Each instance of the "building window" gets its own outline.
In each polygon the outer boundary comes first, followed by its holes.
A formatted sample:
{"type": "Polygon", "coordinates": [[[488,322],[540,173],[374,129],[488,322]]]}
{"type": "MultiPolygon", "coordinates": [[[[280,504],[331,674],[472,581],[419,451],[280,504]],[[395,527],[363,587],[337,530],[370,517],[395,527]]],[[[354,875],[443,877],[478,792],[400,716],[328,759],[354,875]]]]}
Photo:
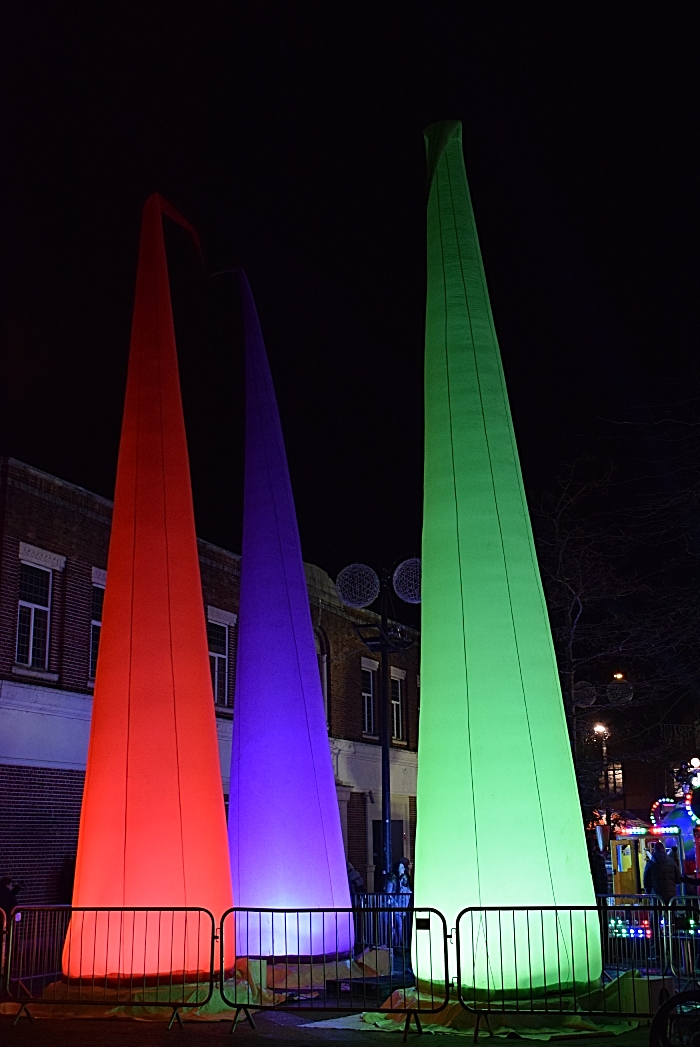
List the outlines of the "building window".
{"type": "Polygon", "coordinates": [[[100,637],[101,632],[104,595],[105,589],[101,586],[93,585],[92,590],[92,606],[90,648],[90,679],[94,679],[96,674],[100,637]]]}
{"type": "Polygon", "coordinates": [[[392,731],[392,739],[395,741],[404,741],[403,691],[404,681],[399,678],[391,678],[391,688],[392,731]]]}
{"type": "Polygon", "coordinates": [[[48,661],[48,651],[52,571],[22,563],[21,562],[16,652],[16,660],[18,664],[45,671],[48,661]]]}
{"type": "Polygon", "coordinates": [[[216,705],[228,706],[228,625],[207,621],[207,630],[210,665],[214,698],[216,705]]]}
{"type": "MultiPolygon", "coordinates": [[[[375,736],[375,706],[376,684],[377,672],[375,668],[368,668],[362,667],[362,730],[364,735],[375,736]]],[[[363,658],[363,662],[369,661],[363,658]]]]}
{"type": "Polygon", "coordinates": [[[621,762],[607,764],[600,779],[601,791],[608,795],[617,795],[623,792],[623,771],[621,762]]]}

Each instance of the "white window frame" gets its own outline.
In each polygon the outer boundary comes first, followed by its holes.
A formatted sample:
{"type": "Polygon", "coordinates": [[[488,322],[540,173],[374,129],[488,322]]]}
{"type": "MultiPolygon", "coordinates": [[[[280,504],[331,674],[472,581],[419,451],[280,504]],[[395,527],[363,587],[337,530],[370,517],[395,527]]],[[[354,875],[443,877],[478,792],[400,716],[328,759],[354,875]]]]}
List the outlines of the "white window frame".
{"type": "Polygon", "coordinates": [[[406,744],[404,716],[405,696],[405,687],[406,671],[393,667],[390,668],[390,683],[391,691],[390,698],[392,714],[392,741],[394,742],[406,744]],[[398,701],[394,701],[394,691],[393,684],[394,680],[398,685],[398,692],[399,696],[398,701]],[[397,730],[397,720],[398,722],[398,733],[397,730]]]}
{"type": "Polygon", "coordinates": [[[23,671],[28,673],[37,672],[47,672],[50,658],[51,612],[53,593],[53,577],[54,571],[63,571],[66,561],[66,557],[27,543],[20,540],[18,550],[20,563],[49,572],[49,595],[47,608],[18,598],[17,627],[15,637],[15,646],[14,653],[15,665],[19,667],[18,671],[23,671]],[[34,609],[39,609],[47,612],[47,622],[45,660],[42,667],[32,665],[32,657],[34,622],[34,609]],[[20,606],[30,607],[29,663],[22,663],[17,660],[17,643],[19,630],[20,606]]]}
{"type": "Polygon", "coordinates": [[[377,688],[377,674],[379,667],[378,661],[364,657],[361,658],[361,671],[370,673],[371,685],[371,691],[365,691],[364,676],[362,682],[362,730],[363,736],[377,738],[376,706],[377,688]],[[366,729],[371,726],[371,730],[366,729]]]}
{"type": "MultiPolygon", "coordinates": [[[[91,611],[90,645],[89,680],[94,680],[96,675],[97,660],[97,656],[93,659],[93,652],[96,645],[97,651],[99,653],[99,645],[101,637],[102,622],[102,618],[98,619],[94,618],[91,611]],[[97,643],[95,646],[95,628],[100,629],[97,638],[97,643]],[[93,671],[93,660],[95,664],[93,671]]],[[[104,584],[95,579],[95,569],[93,569],[93,574],[92,589],[100,589],[104,592],[106,585],[106,578],[104,584]]]]}
{"type": "Polygon", "coordinates": [[[15,641],[15,663],[25,669],[45,672],[48,668],[50,647],[51,625],[51,610],[53,590],[53,570],[42,563],[28,562],[20,560],[20,573],[22,565],[43,571],[49,576],[48,591],[48,601],[46,606],[18,598],[17,627],[15,641]],[[46,614],[46,635],[43,664],[37,665],[33,661],[35,614],[38,609],[46,614]],[[26,663],[19,660],[18,646],[21,611],[23,607],[28,609],[30,613],[28,651],[29,659],[26,663]]]}
{"type": "Polygon", "coordinates": [[[207,606],[207,622],[225,629],[225,654],[209,650],[209,641],[208,637],[208,648],[214,703],[219,709],[231,708],[230,691],[230,641],[231,627],[237,622],[237,614],[219,608],[207,606]],[[224,697],[223,701],[219,700],[217,693],[222,660],[225,664],[224,697]],[[211,664],[214,658],[214,665],[211,664]]]}

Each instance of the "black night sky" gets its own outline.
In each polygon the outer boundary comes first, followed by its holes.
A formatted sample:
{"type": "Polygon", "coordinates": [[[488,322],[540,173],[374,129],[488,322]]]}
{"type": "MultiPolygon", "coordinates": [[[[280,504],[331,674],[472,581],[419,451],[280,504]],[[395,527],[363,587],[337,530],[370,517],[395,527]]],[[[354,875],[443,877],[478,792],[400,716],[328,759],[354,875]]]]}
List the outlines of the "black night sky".
{"type": "Polygon", "coordinates": [[[462,119],[467,165],[528,491],[536,499],[602,419],[622,417],[636,405],[675,402],[697,394],[697,30],[694,5],[455,2],[357,4],[256,0],[177,5],[151,3],[39,3],[6,13],[2,60],[3,199],[0,342],[0,451],[107,496],[112,496],[124,386],[141,205],[156,188],[199,227],[208,263],[203,272],[184,233],[168,230],[173,297],[199,534],[217,544],[239,550],[242,494],[242,360],[235,279],[208,274],[240,264],[247,270],[259,309],[282,415],[305,558],[332,572],[356,558],[379,566],[420,552],[422,465],[422,354],[425,270],[425,171],[422,128],[438,118],[462,119]]]}

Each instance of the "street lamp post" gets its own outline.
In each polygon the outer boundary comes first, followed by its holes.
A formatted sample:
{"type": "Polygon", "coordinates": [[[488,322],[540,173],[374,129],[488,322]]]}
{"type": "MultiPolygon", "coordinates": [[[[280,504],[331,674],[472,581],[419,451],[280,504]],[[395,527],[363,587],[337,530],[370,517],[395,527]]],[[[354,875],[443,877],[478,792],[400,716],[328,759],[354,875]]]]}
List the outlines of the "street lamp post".
{"type": "Polygon", "coordinates": [[[606,821],[609,827],[611,824],[610,776],[607,761],[607,742],[609,735],[609,730],[603,723],[596,723],[593,728],[595,736],[601,740],[604,791],[606,808],[606,821]]]}
{"type": "Polygon", "coordinates": [[[366,565],[354,564],[340,572],[336,584],[340,598],[346,605],[357,608],[366,607],[380,597],[380,621],[378,625],[360,625],[354,622],[354,629],[369,651],[381,654],[379,698],[381,759],[382,890],[385,890],[392,870],[391,811],[391,782],[390,759],[392,728],[389,654],[407,650],[415,642],[404,634],[400,626],[390,625],[388,611],[391,584],[398,597],[408,603],[420,603],[420,560],[413,559],[404,561],[390,570],[383,569],[380,575],[366,565]]]}
{"type": "Polygon", "coordinates": [[[605,725],[599,723],[594,726],[594,734],[601,739],[602,747],[602,755],[604,770],[605,770],[607,762],[607,741],[609,734],[609,732],[605,725]]]}

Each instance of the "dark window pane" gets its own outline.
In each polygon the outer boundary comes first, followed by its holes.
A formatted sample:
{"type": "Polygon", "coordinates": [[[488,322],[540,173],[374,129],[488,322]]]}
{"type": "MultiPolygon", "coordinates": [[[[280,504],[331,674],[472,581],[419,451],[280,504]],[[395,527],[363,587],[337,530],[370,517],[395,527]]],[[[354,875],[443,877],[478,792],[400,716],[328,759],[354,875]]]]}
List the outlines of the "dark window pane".
{"type": "Polygon", "coordinates": [[[92,591],[92,619],[97,622],[102,622],[102,618],[104,597],[104,589],[101,587],[93,586],[92,591]]]}
{"type": "Polygon", "coordinates": [[[31,619],[31,609],[20,605],[19,609],[17,635],[16,656],[16,661],[20,664],[29,665],[30,659],[30,641],[31,619]]]}
{"type": "Polygon", "coordinates": [[[403,728],[402,691],[402,680],[391,678],[391,685],[392,721],[392,735],[395,740],[404,740],[403,728]]]}
{"type": "Polygon", "coordinates": [[[90,670],[90,677],[94,678],[96,674],[101,629],[100,625],[93,624],[91,628],[90,670]]]}
{"type": "Polygon", "coordinates": [[[211,622],[207,622],[207,631],[209,647],[209,651],[216,654],[227,655],[227,630],[226,626],[211,622]]]}
{"type": "Polygon", "coordinates": [[[42,669],[46,668],[47,638],[48,640],[48,612],[39,608],[35,608],[33,612],[32,649],[32,667],[42,669]]]}
{"type": "Polygon", "coordinates": [[[216,701],[216,657],[210,654],[209,658],[210,664],[210,669],[212,681],[212,688],[216,701]]]}
{"type": "Polygon", "coordinates": [[[362,669],[362,691],[366,694],[373,694],[373,673],[369,670],[362,669]]]}
{"type": "Polygon", "coordinates": [[[217,703],[226,705],[227,697],[227,674],[226,670],[227,666],[227,659],[220,656],[217,660],[217,674],[216,697],[217,703]]]}
{"type": "Polygon", "coordinates": [[[52,572],[24,564],[20,564],[20,589],[19,598],[24,601],[45,607],[49,607],[49,598],[51,573],[52,572]]]}

